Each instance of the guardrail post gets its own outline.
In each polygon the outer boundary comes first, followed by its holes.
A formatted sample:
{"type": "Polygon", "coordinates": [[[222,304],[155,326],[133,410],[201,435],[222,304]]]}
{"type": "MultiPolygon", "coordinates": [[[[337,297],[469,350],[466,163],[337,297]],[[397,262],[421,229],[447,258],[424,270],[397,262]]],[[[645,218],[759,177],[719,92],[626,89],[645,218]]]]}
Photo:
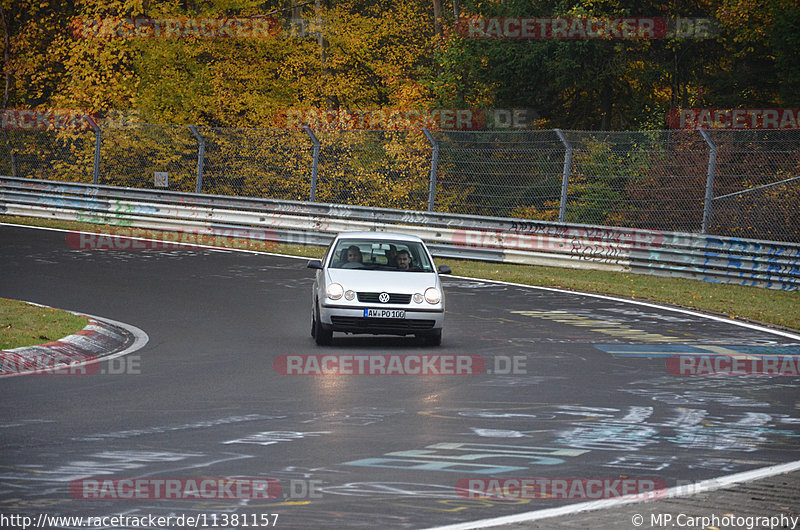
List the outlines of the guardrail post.
{"type": "Polygon", "coordinates": [[[429,180],[428,211],[434,211],[434,206],[436,189],[438,168],[439,148],[438,144],[430,133],[428,129],[423,128],[422,131],[432,148],[432,152],[431,167],[429,180]]]}
{"type": "Polygon", "coordinates": [[[309,126],[304,126],[303,128],[310,138],[313,144],[312,172],[311,176],[310,193],[309,201],[314,202],[315,200],[318,178],[318,166],[320,150],[321,145],[318,139],[309,126]]]}
{"type": "Polygon", "coordinates": [[[93,184],[99,184],[99,174],[100,158],[102,138],[102,132],[99,126],[91,116],[86,115],[85,118],[94,131],[95,133],[95,148],[94,153],[93,176],[93,184]]]}
{"type": "Polygon", "coordinates": [[[571,171],[571,167],[573,148],[563,133],[560,129],[554,129],[555,132],[565,147],[565,155],[562,173],[562,181],[560,202],[559,215],[559,222],[565,222],[568,192],[569,176],[571,171]]]}
{"type": "Polygon", "coordinates": [[[700,128],[699,131],[710,148],[706,184],[702,224],[701,233],[708,234],[708,227],[711,221],[712,213],[713,192],[715,170],[717,155],[717,147],[706,130],[700,128]]]}
{"type": "Polygon", "coordinates": [[[188,127],[198,141],[197,175],[196,178],[196,193],[201,193],[203,184],[204,161],[205,151],[205,143],[204,139],[194,125],[189,125],[188,127]]]}

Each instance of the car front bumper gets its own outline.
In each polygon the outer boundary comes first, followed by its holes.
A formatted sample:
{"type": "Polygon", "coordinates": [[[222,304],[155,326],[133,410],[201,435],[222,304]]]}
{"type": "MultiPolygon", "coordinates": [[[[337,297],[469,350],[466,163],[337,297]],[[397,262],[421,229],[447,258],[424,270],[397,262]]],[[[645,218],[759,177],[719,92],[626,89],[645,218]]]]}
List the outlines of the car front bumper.
{"type": "Polygon", "coordinates": [[[323,305],[320,308],[320,320],[322,324],[334,331],[351,333],[404,335],[411,334],[422,334],[443,328],[444,314],[443,309],[432,309],[422,310],[405,307],[394,307],[390,309],[401,309],[405,311],[405,318],[386,318],[364,317],[364,309],[387,309],[387,307],[368,306],[358,307],[327,306],[323,305]]]}

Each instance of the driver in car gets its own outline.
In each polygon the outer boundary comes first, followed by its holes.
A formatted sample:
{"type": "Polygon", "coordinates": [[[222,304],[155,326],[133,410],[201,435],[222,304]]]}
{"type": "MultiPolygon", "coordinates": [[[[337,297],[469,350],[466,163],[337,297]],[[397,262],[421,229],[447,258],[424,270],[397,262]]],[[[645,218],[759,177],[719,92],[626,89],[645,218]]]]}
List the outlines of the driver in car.
{"type": "Polygon", "coordinates": [[[396,256],[397,269],[402,270],[410,270],[411,268],[412,259],[409,252],[406,250],[399,250],[396,256]]]}

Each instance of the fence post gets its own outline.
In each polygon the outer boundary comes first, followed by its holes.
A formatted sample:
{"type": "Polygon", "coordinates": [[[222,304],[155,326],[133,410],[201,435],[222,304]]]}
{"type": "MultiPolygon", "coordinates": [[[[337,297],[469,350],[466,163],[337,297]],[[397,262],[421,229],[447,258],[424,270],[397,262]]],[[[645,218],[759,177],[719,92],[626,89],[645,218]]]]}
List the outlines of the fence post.
{"type": "Polygon", "coordinates": [[[10,149],[10,161],[11,163],[12,177],[18,178],[18,171],[16,161],[16,153],[14,149],[10,149]]]}
{"type": "Polygon", "coordinates": [[[553,129],[565,147],[565,155],[562,173],[562,180],[559,215],[559,222],[564,223],[565,221],[568,192],[569,176],[571,171],[571,167],[573,148],[563,133],[560,129],[553,129]]]}
{"type": "Polygon", "coordinates": [[[429,180],[428,211],[433,211],[434,207],[437,179],[438,168],[439,146],[427,128],[423,128],[422,131],[432,148],[432,152],[431,167],[429,180]]]}
{"type": "Polygon", "coordinates": [[[84,117],[95,132],[95,148],[94,153],[93,176],[93,184],[99,184],[99,174],[100,158],[102,138],[102,132],[99,126],[91,116],[87,115],[84,117]]]}
{"type": "Polygon", "coordinates": [[[196,193],[201,193],[203,184],[204,161],[205,151],[205,143],[204,139],[194,125],[189,125],[188,127],[198,141],[197,175],[196,178],[196,193]]]}
{"type": "Polygon", "coordinates": [[[704,203],[703,215],[701,233],[708,234],[708,227],[711,221],[713,196],[714,192],[713,188],[714,184],[715,169],[717,156],[717,148],[707,131],[703,129],[698,130],[710,148],[704,203]]]}
{"type": "Polygon", "coordinates": [[[304,126],[303,128],[313,143],[313,153],[310,196],[309,200],[314,203],[315,199],[318,179],[318,165],[320,150],[320,142],[309,126],[304,126]]]}

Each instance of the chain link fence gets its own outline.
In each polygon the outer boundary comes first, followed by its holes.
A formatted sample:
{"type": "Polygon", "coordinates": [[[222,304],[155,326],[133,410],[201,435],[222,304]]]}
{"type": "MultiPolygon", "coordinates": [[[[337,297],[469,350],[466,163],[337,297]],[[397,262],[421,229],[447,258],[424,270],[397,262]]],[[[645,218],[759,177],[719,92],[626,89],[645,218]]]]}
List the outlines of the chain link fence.
{"type": "Polygon", "coordinates": [[[54,180],[66,180],[87,183],[93,182],[93,174],[95,135],[91,132],[64,129],[52,130],[11,130],[2,130],[0,137],[0,171],[6,176],[21,176],[39,179],[54,180]]]}
{"type": "Polygon", "coordinates": [[[316,199],[321,202],[419,210],[425,210],[428,194],[431,157],[431,147],[421,131],[409,130],[321,130],[313,132],[320,142],[320,150],[316,199]]]}
{"type": "Polygon", "coordinates": [[[167,183],[170,190],[188,192],[195,191],[195,180],[198,145],[191,132],[187,127],[137,124],[126,127],[107,127],[102,121],[98,123],[102,133],[102,141],[100,150],[98,183],[117,186],[141,188],[155,187],[155,172],[166,172],[168,177],[167,183]]]}
{"type": "Polygon", "coordinates": [[[501,131],[435,131],[431,133],[439,149],[435,210],[493,216],[522,217],[534,219],[551,219],[553,207],[557,221],[561,193],[565,155],[565,148],[555,131],[523,131],[519,132],[501,131]]]}
{"type": "Polygon", "coordinates": [[[781,131],[736,131],[713,131],[709,133],[713,142],[717,147],[717,154],[710,221],[708,231],[713,234],[727,235],[771,240],[800,241],[800,130],[781,131]]]}
{"type": "Polygon", "coordinates": [[[610,225],[687,232],[696,232],[702,226],[705,188],[709,159],[709,147],[697,131],[662,131],[602,132],[568,131],[565,135],[567,142],[574,147],[573,159],[566,205],[566,220],[571,222],[610,225]]]}
{"type": "Polygon", "coordinates": [[[7,175],[43,179],[86,182],[141,188],[165,187],[169,190],[407,209],[686,232],[695,232],[800,243],[800,130],[688,130],[615,132],[542,130],[493,131],[282,129],[270,128],[244,129],[99,122],[93,130],[4,130],[0,142],[0,171],[7,175]]]}
{"type": "Polygon", "coordinates": [[[198,165],[202,168],[202,174],[191,181],[196,184],[199,178],[202,182],[195,189],[211,194],[275,198],[289,200],[308,200],[310,195],[312,158],[313,147],[307,134],[303,130],[289,129],[279,129],[207,128],[197,128],[198,135],[205,147],[203,161],[198,160],[198,141],[194,140],[194,172],[196,176],[198,165]]]}

